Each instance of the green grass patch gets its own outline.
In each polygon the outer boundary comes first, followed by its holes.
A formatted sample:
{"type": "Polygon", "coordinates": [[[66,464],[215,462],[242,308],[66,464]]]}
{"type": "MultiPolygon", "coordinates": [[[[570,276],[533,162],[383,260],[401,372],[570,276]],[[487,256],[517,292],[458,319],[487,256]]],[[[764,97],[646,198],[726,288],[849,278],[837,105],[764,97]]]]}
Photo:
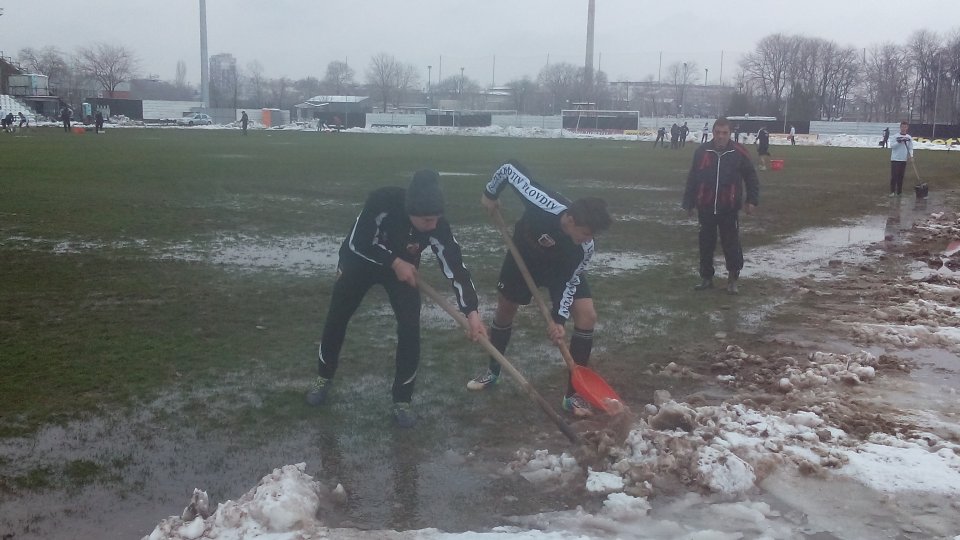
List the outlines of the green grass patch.
{"type": "MultiPolygon", "coordinates": [[[[318,340],[332,279],[332,270],[307,274],[209,260],[225,237],[239,243],[299,237],[343,238],[368,192],[383,185],[406,185],[414,170],[425,167],[456,174],[442,177],[449,215],[483,297],[491,303],[503,249],[478,204],[482,186],[503,160],[520,159],[540,181],[572,198],[592,194],[607,198],[618,221],[598,242],[600,251],[656,255],[656,265],[591,280],[602,322],[630,322],[635,337],[597,334],[609,360],[607,369],[628,381],[638,379],[641,366],[663,358],[672,345],[709,334],[724,300],[706,300],[687,293],[695,277],[696,232],[678,206],[694,147],[675,152],[632,141],[256,132],[245,137],[224,130],[112,129],[104,135],[67,135],[55,129],[36,129],[5,141],[5,153],[18,158],[4,161],[0,214],[0,436],[19,435],[90,412],[148,401],[175,389],[186,394],[212,392],[212,401],[240,400],[236,408],[211,407],[198,397],[169,414],[168,422],[196,421],[261,431],[307,415],[300,391],[288,383],[312,377],[318,340]]],[[[885,212],[889,153],[883,150],[774,146],[774,157],[787,161],[784,171],[761,173],[761,214],[743,222],[746,249],[769,244],[806,227],[836,224],[865,215],[885,212]]],[[[386,401],[393,367],[393,321],[382,294],[369,297],[351,325],[341,373],[346,381],[370,377],[369,386],[342,389],[344,396],[369,401],[370,412],[344,411],[369,424],[382,421],[379,405],[386,401]]],[[[422,386],[436,393],[422,399],[439,407],[453,407],[464,381],[484,362],[482,352],[463,341],[450,324],[450,335],[428,333],[422,386]]],[[[541,325],[534,313],[523,318],[511,349],[525,370],[543,377],[549,393],[563,385],[555,360],[527,359],[529,349],[542,346],[541,325]]],[[[957,154],[920,151],[919,165],[934,192],[957,188],[957,154]]],[[[84,461],[56,474],[83,479],[100,473],[84,461]]],[[[41,486],[55,473],[39,469],[23,477],[24,485],[41,486]]],[[[424,259],[427,279],[441,283],[431,254],[424,259]]],[[[506,212],[515,216],[521,203],[507,195],[506,212]]]]}

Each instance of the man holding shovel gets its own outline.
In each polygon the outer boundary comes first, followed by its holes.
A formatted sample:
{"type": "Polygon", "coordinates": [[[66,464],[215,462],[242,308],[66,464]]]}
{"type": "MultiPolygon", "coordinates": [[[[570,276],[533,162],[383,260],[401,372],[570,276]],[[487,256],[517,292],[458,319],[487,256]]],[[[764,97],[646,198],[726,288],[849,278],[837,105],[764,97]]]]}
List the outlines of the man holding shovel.
{"type": "MultiPolygon", "coordinates": [[[[574,362],[582,367],[588,364],[593,342],[593,333],[597,318],[585,272],[594,251],[594,235],[608,229],[612,222],[604,200],[594,197],[587,197],[573,202],[535,183],[521,164],[508,162],[499,168],[485,188],[481,202],[490,214],[499,219],[499,196],[505,187],[511,186],[520,197],[526,210],[514,227],[513,240],[536,285],[547,287],[552,301],[551,320],[547,328],[548,337],[559,345],[565,340],[564,323],[572,317],[574,326],[569,349],[574,362]]],[[[520,305],[529,304],[534,294],[526,284],[525,279],[512,254],[508,253],[502,265],[498,283],[498,303],[489,334],[491,342],[501,353],[505,353],[512,331],[512,323],[520,305]]],[[[577,416],[588,416],[592,414],[589,403],[576,393],[571,381],[562,403],[563,409],[577,416]]],[[[487,372],[469,381],[467,387],[472,390],[483,390],[496,384],[500,375],[500,365],[491,358],[487,372]]]]}
{"type": "Polygon", "coordinates": [[[422,170],[415,173],[408,189],[397,187],[383,187],[371,193],[340,249],[337,279],[333,288],[319,352],[317,377],[306,395],[307,402],[315,407],[325,403],[335,374],[348,323],[369,289],[379,283],[386,291],[397,322],[396,370],[392,391],[394,420],[399,427],[413,427],[417,418],[410,405],[420,356],[420,320],[421,298],[418,288],[418,270],[422,252],[429,246],[436,255],[445,276],[452,281],[458,305],[468,322],[468,336],[475,341],[487,333],[478,313],[478,298],[469,272],[463,264],[460,246],[456,241],[444,216],[444,202],[438,181],[438,174],[431,170],[422,170]]]}

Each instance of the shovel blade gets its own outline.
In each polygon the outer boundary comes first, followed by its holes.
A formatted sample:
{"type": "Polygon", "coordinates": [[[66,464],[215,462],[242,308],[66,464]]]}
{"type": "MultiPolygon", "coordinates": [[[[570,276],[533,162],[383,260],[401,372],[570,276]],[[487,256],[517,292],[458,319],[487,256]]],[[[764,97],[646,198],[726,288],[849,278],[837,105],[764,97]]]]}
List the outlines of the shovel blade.
{"type": "Polygon", "coordinates": [[[609,414],[616,414],[624,410],[625,406],[618,395],[606,382],[602,377],[587,367],[577,365],[572,374],[572,382],[575,390],[593,406],[609,414]]]}

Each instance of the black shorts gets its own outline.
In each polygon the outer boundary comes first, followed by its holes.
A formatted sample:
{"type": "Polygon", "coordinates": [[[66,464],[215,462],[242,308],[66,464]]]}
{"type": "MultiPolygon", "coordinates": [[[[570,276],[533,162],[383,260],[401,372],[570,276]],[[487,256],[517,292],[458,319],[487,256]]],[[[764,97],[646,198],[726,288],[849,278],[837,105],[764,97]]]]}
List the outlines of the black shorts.
{"type": "MultiPolygon", "coordinates": [[[[512,255],[508,253],[504,260],[500,273],[497,287],[499,292],[510,301],[522,305],[528,305],[531,301],[532,295],[512,255]]],[[[559,299],[565,291],[567,280],[571,277],[565,273],[561,274],[555,265],[549,264],[531,264],[527,262],[528,267],[535,283],[539,287],[547,287],[551,300],[559,299]]],[[[580,282],[574,294],[574,299],[591,298],[591,291],[585,274],[580,274],[580,282]]]]}
{"type": "Polygon", "coordinates": [[[758,149],[758,155],[765,155],[769,156],[770,155],[769,148],[770,147],[760,146],[758,149]]]}

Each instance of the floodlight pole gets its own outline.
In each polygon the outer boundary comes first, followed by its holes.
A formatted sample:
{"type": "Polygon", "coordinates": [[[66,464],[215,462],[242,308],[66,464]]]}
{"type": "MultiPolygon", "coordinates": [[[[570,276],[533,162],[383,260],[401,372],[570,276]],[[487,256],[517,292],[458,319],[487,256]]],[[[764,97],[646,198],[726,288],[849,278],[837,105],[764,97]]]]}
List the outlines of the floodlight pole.
{"type": "Polygon", "coordinates": [[[210,105],[209,98],[209,79],[208,58],[207,35],[206,12],[206,0],[199,0],[200,20],[201,71],[201,99],[203,108],[208,109],[210,105]]]}

